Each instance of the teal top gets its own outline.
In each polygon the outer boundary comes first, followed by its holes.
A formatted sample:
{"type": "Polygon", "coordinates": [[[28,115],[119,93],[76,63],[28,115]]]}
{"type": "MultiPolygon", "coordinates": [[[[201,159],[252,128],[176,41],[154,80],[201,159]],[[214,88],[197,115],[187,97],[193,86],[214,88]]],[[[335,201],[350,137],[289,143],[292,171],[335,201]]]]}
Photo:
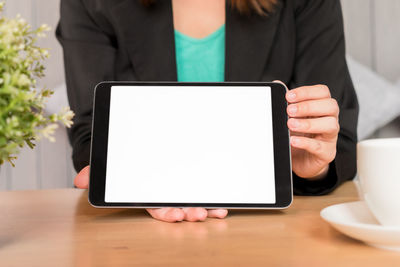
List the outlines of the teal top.
{"type": "Polygon", "coordinates": [[[179,82],[224,82],[225,66],[225,24],[213,33],[201,39],[193,38],[183,34],[175,30],[175,43],[177,70],[177,77],[179,82]]]}

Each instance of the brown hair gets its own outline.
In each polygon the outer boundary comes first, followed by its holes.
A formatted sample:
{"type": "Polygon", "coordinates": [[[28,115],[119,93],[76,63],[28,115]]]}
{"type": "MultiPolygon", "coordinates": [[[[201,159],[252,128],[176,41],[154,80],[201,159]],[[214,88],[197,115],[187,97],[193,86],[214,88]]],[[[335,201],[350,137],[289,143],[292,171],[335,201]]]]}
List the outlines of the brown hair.
{"type": "MultiPolygon", "coordinates": [[[[274,9],[278,2],[278,0],[229,0],[231,7],[239,12],[239,13],[244,14],[249,14],[253,12],[254,12],[260,15],[265,15],[274,11],[274,9]]],[[[157,1],[155,0],[140,0],[145,6],[149,6],[155,3],[157,1]]]]}

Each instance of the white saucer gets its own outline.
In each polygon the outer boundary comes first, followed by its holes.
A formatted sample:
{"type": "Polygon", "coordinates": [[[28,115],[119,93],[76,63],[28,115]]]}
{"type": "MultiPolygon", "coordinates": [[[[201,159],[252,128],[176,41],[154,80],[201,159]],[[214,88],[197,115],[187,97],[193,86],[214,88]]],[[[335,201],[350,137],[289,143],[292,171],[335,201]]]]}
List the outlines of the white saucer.
{"type": "Polygon", "coordinates": [[[351,237],[362,241],[372,246],[384,249],[394,250],[400,252],[400,227],[385,227],[379,224],[372,214],[370,212],[366,205],[363,201],[358,201],[356,202],[346,203],[330,206],[322,210],[320,214],[322,218],[331,224],[337,230],[351,237]]]}

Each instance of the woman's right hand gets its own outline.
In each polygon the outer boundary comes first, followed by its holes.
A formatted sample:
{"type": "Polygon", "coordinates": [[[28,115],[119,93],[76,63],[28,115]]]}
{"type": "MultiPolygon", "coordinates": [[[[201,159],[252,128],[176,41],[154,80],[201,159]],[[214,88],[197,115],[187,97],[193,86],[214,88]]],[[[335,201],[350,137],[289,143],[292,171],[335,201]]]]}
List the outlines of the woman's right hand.
{"type": "MultiPolygon", "coordinates": [[[[222,219],[226,217],[229,212],[225,209],[213,209],[207,210],[204,208],[152,208],[150,209],[146,209],[149,214],[155,219],[162,221],[169,222],[173,222],[188,221],[193,222],[200,221],[204,221],[207,217],[212,218],[217,218],[222,219]]],[[[74,184],[77,188],[87,189],[89,184],[89,176],[90,168],[91,167],[87,166],[79,172],[79,174],[75,177],[74,184]]]]}

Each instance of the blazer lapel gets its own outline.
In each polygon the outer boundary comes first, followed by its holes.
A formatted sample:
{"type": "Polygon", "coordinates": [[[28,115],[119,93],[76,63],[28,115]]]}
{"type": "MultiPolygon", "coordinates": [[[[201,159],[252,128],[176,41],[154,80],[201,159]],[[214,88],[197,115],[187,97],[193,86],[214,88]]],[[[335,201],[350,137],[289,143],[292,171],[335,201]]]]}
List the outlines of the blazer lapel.
{"type": "Polygon", "coordinates": [[[278,5],[275,12],[265,17],[254,15],[248,17],[239,14],[233,10],[227,4],[226,15],[226,50],[225,81],[260,81],[262,77],[262,73],[268,60],[276,31],[280,18],[281,5],[278,5]]]}
{"type": "Polygon", "coordinates": [[[157,3],[150,7],[145,7],[140,4],[140,1],[130,0],[125,0],[111,10],[118,37],[126,48],[134,68],[135,73],[140,81],[177,81],[175,52],[174,31],[171,1],[167,0],[157,1],[157,3]]]}

